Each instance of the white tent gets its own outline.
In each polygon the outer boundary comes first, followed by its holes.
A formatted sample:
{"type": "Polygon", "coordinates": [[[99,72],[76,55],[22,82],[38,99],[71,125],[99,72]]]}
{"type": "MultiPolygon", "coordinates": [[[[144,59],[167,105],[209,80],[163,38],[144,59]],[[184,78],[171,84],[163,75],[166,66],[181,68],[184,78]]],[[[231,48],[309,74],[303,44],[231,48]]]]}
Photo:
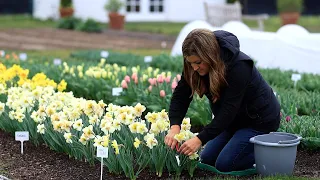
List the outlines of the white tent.
{"type": "Polygon", "coordinates": [[[190,31],[196,28],[206,28],[212,30],[225,30],[230,32],[237,36],[240,42],[240,50],[242,51],[257,61],[257,66],[264,68],[279,68],[283,70],[294,70],[303,73],[309,73],[320,74],[320,46],[316,44],[320,43],[320,33],[310,33],[302,27],[297,25],[287,25],[282,27],[276,32],[269,32],[253,31],[242,22],[232,21],[227,23],[221,27],[214,27],[204,21],[199,20],[187,24],[180,32],[172,49],[171,56],[182,55],[182,42],[190,31]]]}

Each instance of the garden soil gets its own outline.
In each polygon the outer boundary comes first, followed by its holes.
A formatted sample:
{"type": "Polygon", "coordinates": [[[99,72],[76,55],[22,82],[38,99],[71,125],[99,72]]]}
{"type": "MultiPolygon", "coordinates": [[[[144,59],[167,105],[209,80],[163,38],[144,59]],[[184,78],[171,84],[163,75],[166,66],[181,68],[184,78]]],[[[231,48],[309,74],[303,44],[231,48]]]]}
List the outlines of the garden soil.
{"type": "Polygon", "coordinates": [[[17,50],[52,50],[67,49],[76,50],[83,49],[87,50],[92,49],[107,49],[118,50],[141,49],[166,49],[171,50],[176,38],[175,36],[172,36],[141,32],[136,32],[111,30],[107,29],[100,33],[89,33],[70,30],[66,30],[50,28],[24,29],[13,28],[11,29],[0,29],[0,49],[17,50]],[[163,45],[165,41],[165,48],[163,45]]]}
{"type": "MultiPolygon", "coordinates": [[[[20,142],[14,140],[14,136],[1,130],[0,131],[0,174],[11,179],[38,179],[44,180],[48,179],[55,180],[61,179],[76,180],[80,180],[84,179],[89,180],[98,180],[100,177],[100,164],[98,163],[92,166],[85,162],[75,160],[67,155],[62,153],[58,153],[51,150],[45,145],[35,146],[30,141],[24,142],[24,154],[20,154],[20,142]]],[[[294,176],[320,179],[320,151],[316,151],[298,150],[296,164],[294,172],[294,176]]],[[[204,178],[208,179],[225,178],[231,178],[231,176],[218,176],[211,172],[198,169],[197,168],[194,174],[194,178],[204,178]]],[[[151,173],[147,170],[144,170],[137,179],[174,179],[174,176],[164,173],[161,178],[157,177],[155,173],[151,173]]],[[[118,179],[127,179],[122,175],[118,175],[110,174],[104,169],[103,179],[113,180],[118,179]]],[[[185,171],[179,179],[190,179],[190,176],[185,171]]],[[[257,176],[245,176],[239,177],[236,179],[250,179],[257,178],[257,176]]]]}

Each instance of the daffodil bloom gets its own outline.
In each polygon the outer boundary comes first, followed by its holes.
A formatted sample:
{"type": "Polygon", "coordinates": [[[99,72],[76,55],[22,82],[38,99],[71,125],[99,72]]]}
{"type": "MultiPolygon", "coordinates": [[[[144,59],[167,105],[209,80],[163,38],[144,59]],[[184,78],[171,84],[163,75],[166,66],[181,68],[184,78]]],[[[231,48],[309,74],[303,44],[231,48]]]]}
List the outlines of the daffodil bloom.
{"type": "Polygon", "coordinates": [[[175,135],[174,137],[180,144],[184,139],[185,141],[185,133],[181,132],[180,133],[175,135]]]}
{"type": "Polygon", "coordinates": [[[147,131],[148,133],[148,130],[146,126],[145,122],[140,122],[137,127],[137,133],[142,134],[142,135],[146,133],[147,131]]]}
{"type": "Polygon", "coordinates": [[[0,83],[0,94],[5,94],[6,92],[6,88],[4,84],[0,83]]]}
{"type": "Polygon", "coordinates": [[[116,130],[115,127],[114,127],[112,122],[110,121],[104,121],[106,122],[102,122],[104,123],[100,125],[103,125],[100,127],[102,131],[106,134],[111,134],[116,130]]]}
{"type": "Polygon", "coordinates": [[[0,115],[4,112],[5,108],[5,104],[1,102],[0,103],[0,115]]]}
{"type": "Polygon", "coordinates": [[[139,103],[134,107],[134,115],[138,117],[140,117],[142,114],[146,109],[147,108],[139,103]]]}
{"type": "Polygon", "coordinates": [[[94,147],[101,146],[102,146],[101,142],[102,144],[102,137],[100,136],[96,136],[94,139],[94,144],[93,145],[94,147]]]}
{"type": "Polygon", "coordinates": [[[91,125],[89,125],[89,126],[82,129],[83,132],[86,137],[88,137],[88,139],[90,139],[94,138],[93,126],[91,125]]]}
{"type": "Polygon", "coordinates": [[[84,145],[88,144],[87,143],[88,138],[83,134],[82,134],[79,140],[79,142],[80,142],[84,145]]]}
{"type": "Polygon", "coordinates": [[[50,106],[48,106],[45,111],[48,117],[52,117],[50,116],[53,115],[56,111],[54,107],[50,106]]]}
{"type": "Polygon", "coordinates": [[[198,158],[199,157],[198,153],[194,153],[188,157],[190,158],[188,159],[194,160],[198,158]]]}
{"type": "Polygon", "coordinates": [[[53,113],[55,114],[51,115],[50,119],[52,120],[50,121],[59,121],[60,119],[60,117],[58,113],[53,113]]]}
{"type": "Polygon", "coordinates": [[[101,121],[99,120],[97,115],[92,116],[94,117],[89,117],[89,123],[92,125],[97,124],[101,121]]]}
{"type": "Polygon", "coordinates": [[[164,109],[160,112],[159,113],[160,117],[164,119],[165,120],[169,121],[168,113],[164,110],[166,109],[164,109]]]}
{"type": "Polygon", "coordinates": [[[70,133],[64,133],[64,138],[65,138],[67,143],[72,143],[71,137],[72,139],[72,134],[70,133]]]}
{"type": "Polygon", "coordinates": [[[145,115],[146,120],[152,123],[154,123],[158,120],[159,116],[159,114],[157,113],[152,113],[148,112],[146,116],[145,115]]]}
{"type": "Polygon", "coordinates": [[[101,143],[103,147],[108,147],[109,146],[109,142],[110,140],[109,139],[110,135],[105,135],[103,136],[102,137],[102,142],[101,143]]]}
{"type": "Polygon", "coordinates": [[[44,134],[45,133],[45,129],[46,129],[44,125],[45,124],[38,124],[37,127],[37,132],[41,134],[44,134]]]}
{"type": "Polygon", "coordinates": [[[114,149],[115,150],[115,154],[119,154],[119,148],[118,144],[116,140],[113,140],[111,145],[114,149]]]}
{"type": "Polygon", "coordinates": [[[136,149],[138,148],[141,143],[141,141],[136,137],[135,139],[134,146],[136,149]]]}
{"type": "Polygon", "coordinates": [[[61,130],[63,130],[67,132],[70,132],[71,128],[73,123],[70,121],[66,120],[62,120],[61,123],[61,130]]]}
{"type": "Polygon", "coordinates": [[[148,133],[144,138],[145,142],[146,140],[146,145],[151,149],[153,149],[154,146],[158,145],[158,142],[154,136],[154,134],[150,134],[148,133]]]}
{"type": "Polygon", "coordinates": [[[83,122],[82,124],[83,120],[81,119],[79,119],[73,123],[73,128],[77,130],[77,131],[81,131],[83,126],[83,122]]]}

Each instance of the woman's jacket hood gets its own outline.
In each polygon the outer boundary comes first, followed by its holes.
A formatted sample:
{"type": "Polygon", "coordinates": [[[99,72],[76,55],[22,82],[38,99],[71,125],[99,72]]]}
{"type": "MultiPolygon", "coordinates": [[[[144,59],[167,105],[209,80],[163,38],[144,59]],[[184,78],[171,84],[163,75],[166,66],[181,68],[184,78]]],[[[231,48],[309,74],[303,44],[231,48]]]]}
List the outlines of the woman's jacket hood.
{"type": "Polygon", "coordinates": [[[223,61],[228,65],[231,65],[235,63],[236,61],[241,60],[251,60],[249,56],[240,51],[240,44],[238,38],[233,34],[229,32],[221,30],[213,31],[213,32],[217,40],[220,47],[220,56],[223,61]]]}

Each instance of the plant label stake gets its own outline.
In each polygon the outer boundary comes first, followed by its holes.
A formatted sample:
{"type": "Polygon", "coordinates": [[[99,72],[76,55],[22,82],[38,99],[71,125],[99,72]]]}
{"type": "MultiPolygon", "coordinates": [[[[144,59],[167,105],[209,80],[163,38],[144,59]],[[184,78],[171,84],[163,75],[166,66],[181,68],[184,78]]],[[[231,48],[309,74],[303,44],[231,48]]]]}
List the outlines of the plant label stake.
{"type": "Polygon", "coordinates": [[[17,141],[21,141],[21,154],[23,154],[23,143],[24,141],[28,141],[29,139],[29,132],[27,131],[16,131],[15,134],[15,140],[17,141]]]}
{"type": "Polygon", "coordinates": [[[58,65],[56,66],[61,65],[62,62],[61,59],[56,58],[56,59],[53,60],[54,65],[58,65]]]}
{"type": "Polygon", "coordinates": [[[19,59],[22,61],[26,61],[27,59],[27,54],[25,53],[20,53],[19,55],[19,59]]]}
{"type": "Polygon", "coordinates": [[[101,176],[100,180],[102,180],[103,174],[103,158],[108,158],[108,147],[98,146],[97,147],[97,157],[101,157],[101,174],[100,178],[101,176]]]}
{"type": "Polygon", "coordinates": [[[180,166],[180,162],[179,155],[176,155],[176,160],[178,164],[178,166],[180,166]]]}
{"type": "Polygon", "coordinates": [[[301,80],[301,74],[292,74],[291,79],[293,82],[294,80],[294,87],[296,87],[297,81],[301,80]]]}
{"type": "Polygon", "coordinates": [[[5,56],[5,51],[3,50],[0,51],[0,56],[3,57],[5,56]]]}
{"type": "Polygon", "coordinates": [[[153,62],[152,61],[152,56],[145,56],[144,58],[144,62],[147,63],[153,62]]]}
{"type": "Polygon", "coordinates": [[[113,88],[112,91],[112,96],[119,96],[120,94],[123,90],[123,88],[121,87],[115,87],[117,88],[113,88]]]}
{"type": "Polygon", "coordinates": [[[109,52],[107,51],[101,51],[100,54],[101,57],[104,58],[108,58],[109,54],[109,52]]]}
{"type": "Polygon", "coordinates": [[[176,147],[176,157],[175,155],[178,166],[180,166],[180,162],[178,150],[179,150],[179,145],[177,142],[176,147]]]}

